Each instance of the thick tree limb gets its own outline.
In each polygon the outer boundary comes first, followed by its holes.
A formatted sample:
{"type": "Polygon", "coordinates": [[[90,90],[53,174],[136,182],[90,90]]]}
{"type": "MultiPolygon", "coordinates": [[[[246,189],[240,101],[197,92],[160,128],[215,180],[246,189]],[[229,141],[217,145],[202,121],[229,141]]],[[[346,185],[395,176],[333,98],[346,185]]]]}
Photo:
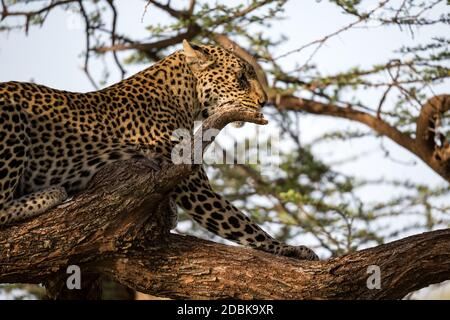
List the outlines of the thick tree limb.
{"type": "Polygon", "coordinates": [[[227,246],[193,238],[173,234],[168,237],[167,243],[147,250],[134,250],[123,256],[105,260],[93,267],[100,272],[108,274],[116,280],[133,287],[138,283],[138,290],[172,298],[217,299],[235,298],[240,299],[400,299],[410,292],[431,284],[450,279],[450,229],[426,233],[324,262],[302,262],[253,250],[227,246]],[[379,265],[381,272],[381,289],[367,289],[368,269],[371,265],[379,265]]]}
{"type": "Polygon", "coordinates": [[[47,281],[49,277],[62,273],[69,264],[80,265],[83,275],[100,274],[107,275],[121,283],[137,290],[151,294],[176,298],[308,299],[342,298],[401,298],[409,292],[430,284],[450,279],[450,230],[430,232],[328,261],[318,262],[302,262],[249,249],[222,245],[190,237],[169,234],[170,219],[167,198],[167,193],[186,173],[182,166],[165,165],[162,169],[156,172],[147,166],[145,162],[136,160],[116,164],[97,175],[91,188],[75,199],[66,208],[57,208],[50,213],[20,225],[10,227],[0,232],[0,282],[17,282],[38,283],[47,281]],[[367,290],[368,265],[379,265],[381,272],[381,290],[367,290]]]}
{"type": "MultiPolygon", "coordinates": [[[[60,295],[58,287],[64,282],[66,266],[74,264],[80,266],[84,279],[95,285],[98,275],[106,275],[127,286],[146,293],[175,298],[309,299],[335,298],[340,299],[401,298],[411,291],[435,283],[450,279],[450,230],[430,232],[327,261],[317,262],[304,262],[276,256],[250,249],[223,245],[191,237],[169,234],[173,218],[168,196],[175,185],[194,170],[195,166],[164,163],[159,170],[154,170],[154,163],[148,160],[132,160],[123,162],[117,162],[99,172],[94,178],[89,188],[66,205],[21,224],[8,227],[0,232],[0,282],[46,283],[54,292],[53,297],[80,297],[75,294],[60,295]],[[366,285],[368,276],[367,269],[369,265],[378,265],[381,271],[381,289],[369,290],[366,285]]],[[[204,130],[211,128],[221,128],[230,122],[241,120],[264,123],[257,113],[234,107],[230,107],[207,121],[204,130]]],[[[198,148],[204,149],[208,143],[202,142],[198,148]]],[[[93,294],[88,287],[85,295],[93,294]]]]}

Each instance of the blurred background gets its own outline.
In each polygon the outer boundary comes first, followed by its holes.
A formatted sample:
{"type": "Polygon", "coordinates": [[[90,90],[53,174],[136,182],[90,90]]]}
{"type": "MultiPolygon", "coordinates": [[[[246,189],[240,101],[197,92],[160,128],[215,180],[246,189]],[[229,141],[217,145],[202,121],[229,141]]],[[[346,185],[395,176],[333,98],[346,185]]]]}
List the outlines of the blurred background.
{"type": "MultiPolygon", "coordinates": [[[[0,82],[13,80],[40,83],[54,88],[84,92],[106,87],[145,68],[181,47],[183,38],[198,44],[233,45],[236,53],[253,64],[270,99],[264,113],[270,124],[262,128],[247,123],[242,129],[227,127],[216,140],[216,147],[234,157],[236,144],[252,146],[252,141],[276,138],[270,147],[278,153],[276,165],[262,170],[260,164],[208,164],[208,174],[216,189],[249,215],[276,237],[293,245],[305,244],[313,248],[324,259],[380,244],[424,231],[450,227],[450,106],[439,105],[439,95],[450,93],[450,7],[447,1],[393,0],[310,0],[194,1],[93,0],[43,1],[2,0],[0,26],[0,82]]],[[[44,293],[42,287],[30,285],[1,285],[0,297],[4,299],[41,298],[44,293]]],[[[175,231],[224,242],[201,228],[180,211],[180,223],[175,231]]],[[[417,293],[408,298],[450,298],[450,285],[443,284],[417,293]]],[[[105,298],[135,298],[135,292],[106,281],[105,298]]]]}

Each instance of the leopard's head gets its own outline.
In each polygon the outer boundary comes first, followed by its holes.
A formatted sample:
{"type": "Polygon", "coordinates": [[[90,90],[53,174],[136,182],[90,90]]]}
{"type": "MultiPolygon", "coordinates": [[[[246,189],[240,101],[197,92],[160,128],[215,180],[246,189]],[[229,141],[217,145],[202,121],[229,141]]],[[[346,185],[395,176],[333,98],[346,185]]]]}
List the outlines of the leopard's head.
{"type": "MultiPolygon", "coordinates": [[[[205,45],[199,46],[189,44],[185,39],[183,42],[183,53],[188,64],[196,79],[196,86],[197,96],[200,107],[199,114],[203,119],[214,113],[217,109],[226,104],[232,102],[248,108],[258,110],[263,107],[267,100],[267,96],[257,77],[255,70],[249,63],[234,54],[232,50],[228,50],[221,47],[205,45]]],[[[239,127],[244,124],[239,122],[234,125],[239,127]]]]}

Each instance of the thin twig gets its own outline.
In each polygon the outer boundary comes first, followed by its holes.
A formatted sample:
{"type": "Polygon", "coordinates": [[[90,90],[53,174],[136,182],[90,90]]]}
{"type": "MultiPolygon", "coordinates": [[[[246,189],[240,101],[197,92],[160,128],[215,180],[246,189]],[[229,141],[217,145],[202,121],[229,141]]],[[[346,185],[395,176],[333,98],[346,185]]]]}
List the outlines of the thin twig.
{"type": "Polygon", "coordinates": [[[96,90],[98,90],[98,86],[90,73],[89,68],[90,48],[90,23],[89,18],[87,14],[83,5],[82,0],[78,0],[81,15],[83,16],[85,22],[86,50],[84,58],[84,63],[83,70],[85,73],[90,82],[96,90]]]}
{"type": "Polygon", "coordinates": [[[278,60],[286,57],[292,54],[297,53],[305,49],[314,45],[318,45],[313,52],[306,61],[303,66],[297,69],[297,71],[303,69],[305,65],[306,65],[311,61],[313,57],[317,52],[325,43],[325,42],[341,33],[346,31],[363,22],[368,20],[372,14],[378,10],[386,5],[390,0],[385,0],[380,2],[378,6],[373,9],[366,14],[361,16],[355,21],[327,35],[320,39],[315,40],[302,46],[299,48],[289,51],[274,58],[274,60],[278,60]]]}
{"type": "MultiPolygon", "coordinates": [[[[111,28],[111,45],[114,46],[116,41],[116,36],[117,16],[117,11],[115,6],[113,2],[115,0],[106,0],[109,5],[113,14],[113,16],[111,28]]],[[[112,51],[113,57],[116,64],[120,71],[122,80],[125,76],[126,72],[119,60],[116,51],[112,51]]]]}

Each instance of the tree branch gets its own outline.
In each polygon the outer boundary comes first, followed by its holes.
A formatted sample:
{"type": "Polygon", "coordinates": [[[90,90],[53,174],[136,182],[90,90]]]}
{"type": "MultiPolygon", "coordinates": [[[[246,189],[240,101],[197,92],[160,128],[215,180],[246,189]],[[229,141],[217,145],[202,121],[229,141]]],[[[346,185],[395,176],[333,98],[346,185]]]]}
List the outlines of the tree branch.
{"type": "Polygon", "coordinates": [[[191,237],[170,234],[166,243],[142,250],[132,250],[125,256],[107,259],[92,267],[98,271],[107,274],[116,280],[144,292],[174,298],[205,299],[385,299],[401,299],[408,293],[434,283],[441,282],[450,278],[450,229],[426,233],[367,250],[322,262],[302,262],[249,249],[227,246],[191,237]],[[368,269],[371,265],[379,265],[381,272],[381,289],[367,289],[368,269]]]}
{"type": "MultiPolygon", "coordinates": [[[[411,291],[450,278],[450,230],[430,232],[327,261],[317,262],[303,262],[249,249],[222,245],[199,239],[170,234],[174,214],[169,203],[169,194],[176,184],[195,170],[195,166],[163,163],[157,171],[150,159],[115,162],[101,170],[93,179],[88,189],[67,204],[21,224],[8,227],[0,232],[0,282],[51,283],[64,283],[64,274],[68,265],[76,264],[81,268],[83,277],[95,284],[98,275],[106,275],[127,286],[146,293],[175,298],[307,299],[318,298],[401,298],[411,291]],[[381,290],[369,290],[366,285],[368,265],[378,265],[381,270],[381,290]]],[[[221,129],[230,121],[249,121],[261,124],[266,122],[259,113],[235,106],[229,106],[206,120],[203,126],[203,133],[211,128],[221,129]]],[[[203,141],[201,132],[194,135],[193,152],[204,151],[209,142],[203,141]]],[[[50,291],[53,297],[61,297],[55,284],[50,291]]],[[[92,290],[85,288],[86,294],[92,294],[92,290]]]]}
{"type": "Polygon", "coordinates": [[[440,123],[443,118],[445,118],[445,113],[450,111],[450,95],[439,95],[432,98],[425,104],[423,106],[416,122],[416,140],[423,153],[428,156],[430,162],[435,162],[440,165],[450,173],[450,150],[449,141],[446,141],[444,136],[440,146],[437,145],[436,138],[441,138],[439,135],[440,123]]]}
{"type": "Polygon", "coordinates": [[[169,234],[170,220],[167,196],[173,186],[187,173],[183,167],[168,165],[156,172],[147,166],[145,161],[135,160],[115,164],[97,175],[91,188],[75,199],[66,208],[58,208],[49,213],[25,223],[2,231],[0,235],[0,282],[15,282],[40,283],[57,273],[61,274],[69,264],[80,265],[83,275],[102,274],[136,290],[156,295],[179,298],[304,299],[315,299],[334,298],[339,299],[400,298],[412,291],[450,278],[450,230],[435,231],[411,237],[385,245],[322,262],[303,262],[245,248],[227,246],[191,237],[169,234]],[[369,290],[366,285],[369,265],[379,265],[381,272],[381,290],[369,290]]]}
{"type": "Polygon", "coordinates": [[[392,126],[385,121],[368,113],[357,110],[350,107],[346,108],[335,105],[297,97],[292,95],[270,95],[270,100],[279,110],[303,111],[308,113],[338,117],[356,121],[366,125],[379,134],[387,137],[406,149],[413,153],[421,159],[437,173],[450,183],[450,161],[444,161],[435,157],[435,150],[429,146],[430,141],[429,128],[429,122],[438,112],[437,110],[442,113],[448,110],[448,95],[437,96],[425,104],[417,121],[417,132],[416,139],[392,126]],[[434,109],[438,104],[440,109],[434,109]]]}
{"type": "Polygon", "coordinates": [[[186,31],[175,36],[154,42],[148,43],[117,44],[112,46],[106,47],[100,47],[93,49],[98,52],[101,53],[112,51],[134,50],[138,50],[142,51],[147,54],[154,54],[158,51],[177,44],[182,42],[184,38],[185,39],[189,40],[201,33],[201,29],[197,25],[193,24],[188,27],[186,31]]]}

